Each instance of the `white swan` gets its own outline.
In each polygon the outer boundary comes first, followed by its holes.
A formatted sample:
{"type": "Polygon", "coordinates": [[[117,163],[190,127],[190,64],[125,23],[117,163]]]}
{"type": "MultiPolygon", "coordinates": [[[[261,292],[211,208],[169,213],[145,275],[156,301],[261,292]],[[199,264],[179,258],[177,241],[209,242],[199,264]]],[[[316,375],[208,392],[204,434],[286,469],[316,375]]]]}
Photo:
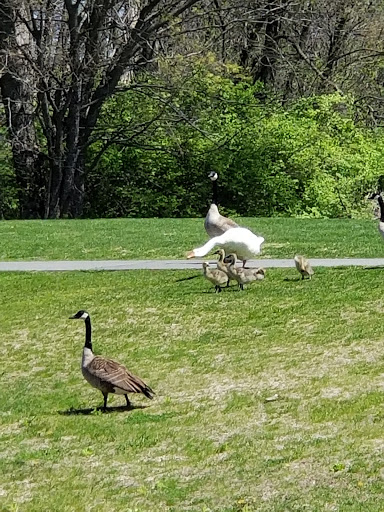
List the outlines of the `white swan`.
{"type": "Polygon", "coordinates": [[[261,246],[264,241],[264,238],[256,235],[246,228],[236,227],[238,228],[231,228],[221,235],[211,238],[206,244],[187,253],[187,258],[202,257],[209,253],[213,248],[218,247],[224,249],[226,253],[235,253],[239,259],[243,261],[243,268],[247,260],[258,255],[261,250],[261,246]]]}
{"type": "Polygon", "coordinates": [[[237,223],[230,219],[221,215],[218,209],[218,189],[217,184],[218,174],[212,171],[207,175],[212,182],[213,195],[212,202],[205,218],[204,225],[206,231],[210,238],[222,235],[225,232],[229,229],[233,228],[238,227],[237,223]]]}

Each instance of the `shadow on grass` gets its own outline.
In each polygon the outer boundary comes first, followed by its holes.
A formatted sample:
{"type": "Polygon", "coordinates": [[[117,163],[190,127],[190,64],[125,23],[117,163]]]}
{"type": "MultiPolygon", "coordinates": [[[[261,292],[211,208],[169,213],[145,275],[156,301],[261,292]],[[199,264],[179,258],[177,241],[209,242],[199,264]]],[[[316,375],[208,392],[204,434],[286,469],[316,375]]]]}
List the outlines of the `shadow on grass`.
{"type": "Polygon", "coordinates": [[[196,275],[183,278],[181,278],[174,281],[176,282],[181,282],[191,280],[195,278],[200,277],[202,276],[201,272],[200,274],[196,274],[196,275]]]}
{"type": "Polygon", "coordinates": [[[241,291],[240,288],[237,287],[237,285],[231,285],[228,287],[222,287],[222,291],[220,292],[216,292],[214,288],[209,288],[211,289],[201,291],[200,293],[204,294],[208,294],[212,295],[213,294],[217,294],[219,295],[223,293],[229,293],[241,291]]]}
{"type": "Polygon", "coordinates": [[[128,406],[124,405],[125,406],[117,406],[107,407],[105,411],[103,407],[78,409],[72,408],[68,409],[64,411],[57,411],[61,415],[67,416],[76,415],[89,415],[95,412],[100,412],[104,414],[117,413],[126,412],[137,409],[144,409],[150,406],[148,405],[132,405],[128,406]]]}

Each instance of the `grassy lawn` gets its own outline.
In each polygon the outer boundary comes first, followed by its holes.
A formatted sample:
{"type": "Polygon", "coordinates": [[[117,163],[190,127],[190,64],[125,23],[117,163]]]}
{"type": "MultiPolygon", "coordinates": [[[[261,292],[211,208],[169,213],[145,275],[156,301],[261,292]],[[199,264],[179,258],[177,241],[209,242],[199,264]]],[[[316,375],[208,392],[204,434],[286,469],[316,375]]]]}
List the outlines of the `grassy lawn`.
{"type": "MultiPolygon", "coordinates": [[[[217,295],[203,278],[182,280],[196,273],[158,271],[0,274],[1,327],[0,418],[1,447],[0,466],[0,510],[25,512],[62,511],[135,512],[182,511],[216,512],[346,511],[381,511],[384,496],[383,437],[384,342],[381,325],[384,319],[381,269],[319,269],[312,281],[301,282],[293,269],[269,270],[265,280],[240,293],[233,287],[217,295]],[[129,411],[117,408],[106,414],[88,409],[102,404],[102,395],[84,382],[79,368],[85,325],[67,318],[81,308],[89,309],[93,322],[95,351],[117,359],[148,382],[158,394],[152,402],[140,397],[131,397],[137,408],[129,411]],[[277,400],[265,401],[277,393],[277,400]]],[[[373,238],[379,238],[371,224],[357,223],[361,236],[372,227],[373,238]]],[[[273,225],[263,220],[261,232],[272,239],[273,225]]],[[[124,405],[124,398],[110,396],[110,407],[124,405]]],[[[289,238],[280,227],[275,239],[286,244],[289,238]]]]}
{"type": "MultiPolygon", "coordinates": [[[[203,219],[96,219],[92,220],[28,221],[0,221],[0,260],[99,259],[184,259],[186,251],[204,244],[207,238],[203,225],[203,219]]],[[[377,229],[377,221],[371,220],[268,218],[243,218],[238,220],[239,224],[250,228],[257,234],[264,236],[267,242],[263,245],[262,258],[291,258],[296,252],[305,254],[309,257],[384,257],[384,245],[377,229]]]]}

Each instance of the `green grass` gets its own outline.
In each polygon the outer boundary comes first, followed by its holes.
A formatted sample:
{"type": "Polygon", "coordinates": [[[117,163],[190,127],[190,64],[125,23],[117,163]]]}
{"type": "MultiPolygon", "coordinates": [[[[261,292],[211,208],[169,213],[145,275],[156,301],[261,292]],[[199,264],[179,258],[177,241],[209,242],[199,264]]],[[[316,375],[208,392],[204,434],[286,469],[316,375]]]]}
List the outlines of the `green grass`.
{"type": "MultiPolygon", "coordinates": [[[[204,244],[207,238],[203,225],[203,219],[96,219],[92,220],[30,221],[0,221],[0,260],[26,260],[115,259],[171,259],[184,258],[186,251],[204,244]]],[[[262,258],[290,258],[296,253],[302,253],[310,257],[384,257],[384,245],[377,231],[377,223],[372,220],[312,219],[277,218],[246,218],[238,220],[239,224],[248,227],[266,239],[262,252],[262,258]]]]}
{"type": "MultiPolygon", "coordinates": [[[[384,494],[382,457],[384,418],[382,403],[384,342],[381,326],[383,322],[382,269],[318,269],[312,281],[300,281],[294,269],[269,270],[265,280],[239,293],[234,287],[214,295],[210,284],[202,278],[182,281],[195,273],[158,271],[0,274],[1,323],[0,328],[0,440],[0,511],[34,512],[57,511],[147,512],[152,511],[246,512],[317,511],[381,511],[384,494]],[[67,318],[81,308],[89,309],[93,322],[95,351],[120,360],[149,383],[158,394],[152,402],[142,397],[132,397],[132,403],[143,408],[80,414],[102,404],[102,395],[84,382],[79,368],[85,325],[67,318]],[[277,401],[264,401],[277,393],[277,401]]],[[[110,397],[110,407],[124,405],[124,397],[110,397]]]]}

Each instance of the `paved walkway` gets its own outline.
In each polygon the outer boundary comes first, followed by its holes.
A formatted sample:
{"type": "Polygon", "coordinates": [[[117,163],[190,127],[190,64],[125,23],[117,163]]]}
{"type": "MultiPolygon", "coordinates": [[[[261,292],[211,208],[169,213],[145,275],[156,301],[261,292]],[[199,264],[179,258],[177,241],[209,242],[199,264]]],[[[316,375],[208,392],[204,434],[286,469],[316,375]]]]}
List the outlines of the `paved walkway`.
{"type": "MultiPolygon", "coordinates": [[[[140,269],[163,270],[200,269],[203,259],[193,259],[189,260],[100,260],[88,261],[84,260],[72,261],[30,261],[0,262],[0,272],[9,271],[66,271],[89,270],[135,270],[140,269]]],[[[311,265],[314,267],[322,266],[326,267],[357,266],[369,267],[384,266],[384,258],[347,258],[343,259],[310,259],[311,265]]],[[[258,260],[248,260],[247,266],[251,267],[278,268],[285,268],[294,267],[294,263],[293,259],[260,259],[258,260]]],[[[217,262],[214,259],[212,263],[217,262]]]]}

